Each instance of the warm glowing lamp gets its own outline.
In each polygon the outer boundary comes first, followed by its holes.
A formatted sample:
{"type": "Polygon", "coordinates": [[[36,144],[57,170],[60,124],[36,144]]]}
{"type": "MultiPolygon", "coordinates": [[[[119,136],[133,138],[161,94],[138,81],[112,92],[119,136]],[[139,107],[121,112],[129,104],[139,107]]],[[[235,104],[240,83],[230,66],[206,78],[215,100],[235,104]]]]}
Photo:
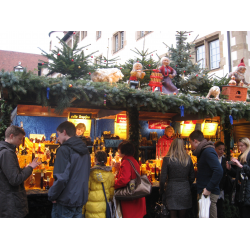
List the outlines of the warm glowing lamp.
{"type": "Polygon", "coordinates": [[[186,137],[188,137],[195,129],[196,124],[196,120],[192,120],[194,121],[182,121],[180,124],[180,130],[181,136],[186,137]]]}
{"type": "Polygon", "coordinates": [[[202,131],[204,136],[215,136],[216,134],[217,129],[218,125],[218,123],[216,122],[206,122],[204,121],[201,125],[201,131],[202,131]]]}

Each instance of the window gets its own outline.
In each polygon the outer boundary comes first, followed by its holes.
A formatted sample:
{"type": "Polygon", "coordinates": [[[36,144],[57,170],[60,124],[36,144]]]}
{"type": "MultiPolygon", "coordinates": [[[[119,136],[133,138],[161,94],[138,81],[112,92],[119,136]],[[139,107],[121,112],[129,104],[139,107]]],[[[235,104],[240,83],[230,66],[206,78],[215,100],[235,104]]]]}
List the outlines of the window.
{"type": "Polygon", "coordinates": [[[101,55],[97,57],[96,56],[95,63],[96,64],[101,64],[102,55],[101,55]]]}
{"type": "Polygon", "coordinates": [[[77,39],[77,43],[79,43],[80,39],[79,40],[80,36],[80,32],[77,32],[74,36],[74,43],[77,39]]]}
{"type": "Polygon", "coordinates": [[[220,32],[215,32],[213,33],[205,36],[205,37],[195,40],[196,48],[195,46],[196,52],[196,62],[199,64],[200,68],[207,68],[211,70],[219,69],[219,68],[225,66],[221,64],[221,58],[223,58],[222,52],[223,50],[223,44],[219,42],[224,38],[220,36],[220,32]]]}
{"type": "Polygon", "coordinates": [[[114,53],[118,51],[124,47],[125,41],[125,36],[124,31],[118,31],[120,32],[116,32],[113,36],[113,51],[114,53]]]}
{"type": "Polygon", "coordinates": [[[16,65],[14,68],[14,72],[23,72],[23,67],[21,66],[21,62],[19,62],[17,67],[16,65]]]}
{"type": "Polygon", "coordinates": [[[197,61],[199,64],[200,68],[205,68],[205,45],[204,45],[197,47],[196,55],[197,61]]]}
{"type": "Polygon", "coordinates": [[[66,43],[71,49],[72,47],[72,39],[71,39],[66,43]]]}
{"type": "Polygon", "coordinates": [[[220,66],[220,55],[219,40],[214,40],[216,41],[213,41],[209,43],[210,57],[210,69],[212,69],[219,68],[220,66]]]}
{"type": "Polygon", "coordinates": [[[96,39],[99,39],[101,36],[101,31],[97,31],[96,34],[96,39]]]}
{"type": "Polygon", "coordinates": [[[153,31],[137,31],[137,40],[143,37],[152,32],[153,31]]]}
{"type": "Polygon", "coordinates": [[[87,31],[81,31],[81,40],[83,40],[87,35],[87,31]]]}

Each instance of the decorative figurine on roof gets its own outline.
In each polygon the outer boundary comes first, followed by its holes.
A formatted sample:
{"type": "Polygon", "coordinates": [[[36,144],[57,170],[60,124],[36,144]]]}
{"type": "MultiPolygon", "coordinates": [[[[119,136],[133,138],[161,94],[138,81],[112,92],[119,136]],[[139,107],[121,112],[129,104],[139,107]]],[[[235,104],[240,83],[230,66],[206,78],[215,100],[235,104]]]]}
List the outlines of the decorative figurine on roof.
{"type": "Polygon", "coordinates": [[[246,69],[246,67],[244,63],[244,58],[242,58],[240,63],[237,68],[235,72],[233,72],[229,73],[229,77],[232,79],[231,77],[234,76],[235,78],[234,80],[236,81],[236,85],[239,86],[243,86],[243,83],[247,85],[248,85],[250,84],[245,81],[245,76],[244,76],[246,69]]]}
{"type": "Polygon", "coordinates": [[[214,96],[215,99],[218,100],[219,100],[220,88],[218,86],[215,86],[211,87],[209,91],[207,96],[206,97],[206,98],[210,98],[211,95],[214,96]]]}
{"type": "Polygon", "coordinates": [[[130,73],[129,83],[131,88],[138,88],[139,84],[139,79],[143,79],[145,75],[145,71],[144,73],[142,69],[143,68],[142,64],[138,62],[137,62],[133,64],[133,68],[131,72],[130,73]]]}
{"type": "Polygon", "coordinates": [[[108,82],[112,84],[117,82],[121,79],[122,79],[124,75],[122,73],[120,69],[114,68],[107,68],[105,69],[98,69],[92,74],[91,75],[91,80],[94,82],[108,82]]]}
{"type": "Polygon", "coordinates": [[[175,70],[171,67],[169,66],[170,62],[169,58],[165,57],[162,57],[161,62],[162,66],[160,68],[160,72],[162,73],[163,77],[162,88],[162,92],[166,94],[173,94],[173,93],[177,94],[178,92],[178,91],[177,87],[173,84],[171,79],[173,79],[176,75],[177,74],[175,70]]]}

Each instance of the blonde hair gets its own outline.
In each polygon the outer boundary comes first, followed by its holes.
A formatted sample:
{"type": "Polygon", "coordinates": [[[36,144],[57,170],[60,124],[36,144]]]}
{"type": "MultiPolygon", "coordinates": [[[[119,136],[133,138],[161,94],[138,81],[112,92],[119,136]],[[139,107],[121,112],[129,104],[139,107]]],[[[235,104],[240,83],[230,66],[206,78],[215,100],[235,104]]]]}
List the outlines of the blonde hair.
{"type": "Polygon", "coordinates": [[[171,130],[174,134],[174,128],[171,126],[169,126],[165,128],[165,132],[168,132],[166,131],[171,130]]]}
{"type": "Polygon", "coordinates": [[[250,140],[248,138],[244,137],[242,138],[240,138],[239,141],[240,142],[246,145],[246,149],[244,153],[242,154],[240,158],[240,162],[243,163],[247,161],[247,156],[250,151],[250,140]]]}
{"type": "Polygon", "coordinates": [[[183,139],[179,138],[175,138],[172,143],[166,156],[167,157],[169,157],[171,161],[175,162],[179,162],[182,165],[186,167],[187,166],[190,159],[189,155],[186,152],[184,148],[184,144],[183,139]]]}
{"type": "Polygon", "coordinates": [[[141,68],[143,68],[142,64],[138,62],[137,62],[133,64],[133,71],[135,71],[135,67],[137,64],[141,65],[141,68]]]}

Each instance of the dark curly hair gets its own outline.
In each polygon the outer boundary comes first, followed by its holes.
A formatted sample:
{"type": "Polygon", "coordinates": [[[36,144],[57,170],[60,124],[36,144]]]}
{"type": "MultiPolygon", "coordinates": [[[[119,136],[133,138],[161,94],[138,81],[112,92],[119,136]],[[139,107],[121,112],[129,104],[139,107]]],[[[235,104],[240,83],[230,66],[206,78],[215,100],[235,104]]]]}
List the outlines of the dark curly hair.
{"type": "Polygon", "coordinates": [[[97,151],[95,154],[95,156],[97,160],[101,165],[101,166],[105,166],[105,165],[107,161],[107,156],[106,152],[102,151],[97,151]]]}
{"type": "Polygon", "coordinates": [[[118,146],[118,148],[122,154],[129,156],[134,156],[135,150],[135,148],[133,144],[129,141],[125,141],[121,142],[118,146]]]}

